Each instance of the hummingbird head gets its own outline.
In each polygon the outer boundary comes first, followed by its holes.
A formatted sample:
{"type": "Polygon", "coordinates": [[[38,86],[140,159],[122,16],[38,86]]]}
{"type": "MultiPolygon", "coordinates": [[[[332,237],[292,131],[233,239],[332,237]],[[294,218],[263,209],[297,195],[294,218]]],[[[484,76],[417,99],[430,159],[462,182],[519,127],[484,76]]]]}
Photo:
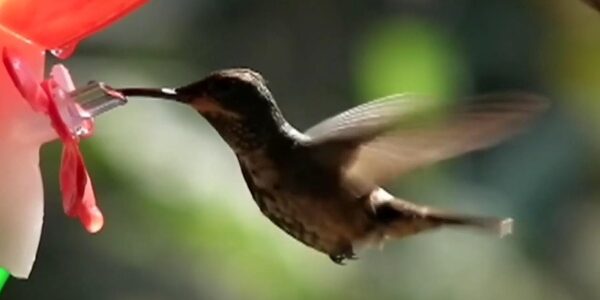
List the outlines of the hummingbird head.
{"type": "Polygon", "coordinates": [[[174,90],[177,100],[189,104],[208,119],[215,118],[257,122],[259,120],[273,119],[274,112],[278,110],[271,94],[267,88],[266,83],[262,76],[258,73],[249,69],[227,69],[213,73],[201,80],[174,90]]]}
{"type": "Polygon", "coordinates": [[[238,152],[244,152],[258,148],[268,140],[281,135],[282,129],[286,123],[266,85],[265,81],[260,74],[249,69],[226,69],[211,74],[199,81],[174,89],[128,88],[118,90],[125,96],[141,96],[168,99],[189,105],[199,112],[218,132],[231,147],[238,152]]]}

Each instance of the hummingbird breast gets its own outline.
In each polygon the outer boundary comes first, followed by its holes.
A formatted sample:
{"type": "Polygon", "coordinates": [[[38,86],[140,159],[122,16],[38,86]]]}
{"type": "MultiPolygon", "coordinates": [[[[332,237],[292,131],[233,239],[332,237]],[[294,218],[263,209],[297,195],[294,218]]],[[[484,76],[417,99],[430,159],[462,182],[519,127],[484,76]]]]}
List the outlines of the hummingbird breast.
{"type": "Polygon", "coordinates": [[[371,233],[376,224],[366,202],[356,198],[340,186],[340,174],[341,170],[325,166],[315,160],[308,150],[301,146],[304,136],[286,123],[276,118],[253,122],[232,119],[222,115],[205,115],[211,124],[237,155],[244,178],[253,198],[263,214],[277,226],[293,237],[305,244],[329,255],[348,254],[352,253],[352,244],[371,233]]]}
{"type": "Polygon", "coordinates": [[[253,198],[263,214],[277,226],[296,239],[309,246],[327,254],[333,255],[352,252],[352,245],[354,241],[361,240],[371,232],[375,224],[364,202],[353,198],[338,187],[337,175],[313,162],[299,151],[291,151],[283,155],[284,160],[273,159],[273,155],[269,155],[267,149],[262,149],[246,155],[238,155],[242,172],[253,198]]]}

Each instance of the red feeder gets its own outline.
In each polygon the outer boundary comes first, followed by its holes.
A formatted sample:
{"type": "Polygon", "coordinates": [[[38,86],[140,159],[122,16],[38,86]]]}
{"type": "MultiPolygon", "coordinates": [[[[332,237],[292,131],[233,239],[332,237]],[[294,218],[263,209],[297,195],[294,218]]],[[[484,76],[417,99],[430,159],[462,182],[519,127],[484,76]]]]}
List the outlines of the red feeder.
{"type": "Polygon", "coordinates": [[[65,212],[72,217],[79,218],[88,231],[95,232],[102,227],[102,215],[96,207],[90,180],[78,146],[79,138],[91,135],[93,131],[93,116],[113,106],[123,104],[123,98],[111,93],[101,85],[90,85],[83,89],[75,90],[66,69],[61,66],[54,67],[50,78],[42,82],[46,49],[61,58],[66,58],[73,52],[78,42],[110,24],[144,4],[147,0],[71,0],[55,1],[33,0],[0,0],[0,47],[3,51],[3,62],[7,70],[0,70],[0,164],[3,168],[0,173],[0,266],[7,268],[13,276],[24,278],[28,276],[35,258],[41,230],[43,213],[43,193],[39,166],[39,148],[43,143],[60,138],[64,145],[61,174],[61,187],[65,212]]]}

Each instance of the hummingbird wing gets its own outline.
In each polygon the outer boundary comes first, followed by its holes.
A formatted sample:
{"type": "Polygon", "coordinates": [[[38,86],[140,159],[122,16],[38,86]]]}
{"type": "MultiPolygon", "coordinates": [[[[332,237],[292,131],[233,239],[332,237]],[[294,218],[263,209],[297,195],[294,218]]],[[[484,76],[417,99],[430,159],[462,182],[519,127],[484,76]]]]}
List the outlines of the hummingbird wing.
{"type": "Polygon", "coordinates": [[[418,97],[414,95],[395,95],[361,105],[339,114],[320,123],[309,129],[305,134],[311,138],[307,145],[313,148],[316,157],[325,163],[341,167],[347,177],[357,184],[358,193],[369,192],[372,188],[386,183],[393,178],[423,166],[468,152],[491,146],[516,133],[535,115],[546,106],[546,102],[537,96],[519,92],[491,94],[477,97],[465,104],[450,109],[435,104],[431,99],[418,97]]]}
{"type": "Polygon", "coordinates": [[[600,0],[582,0],[592,7],[597,10],[600,11],[600,0]]]}

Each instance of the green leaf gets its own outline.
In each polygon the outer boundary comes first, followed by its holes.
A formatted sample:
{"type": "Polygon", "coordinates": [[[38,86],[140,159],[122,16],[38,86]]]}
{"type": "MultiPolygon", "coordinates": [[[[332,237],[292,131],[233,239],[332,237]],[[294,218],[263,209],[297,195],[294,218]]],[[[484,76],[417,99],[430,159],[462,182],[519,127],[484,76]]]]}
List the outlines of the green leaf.
{"type": "Polygon", "coordinates": [[[8,279],[10,275],[5,269],[0,268],[0,292],[1,292],[4,285],[8,279]]]}

